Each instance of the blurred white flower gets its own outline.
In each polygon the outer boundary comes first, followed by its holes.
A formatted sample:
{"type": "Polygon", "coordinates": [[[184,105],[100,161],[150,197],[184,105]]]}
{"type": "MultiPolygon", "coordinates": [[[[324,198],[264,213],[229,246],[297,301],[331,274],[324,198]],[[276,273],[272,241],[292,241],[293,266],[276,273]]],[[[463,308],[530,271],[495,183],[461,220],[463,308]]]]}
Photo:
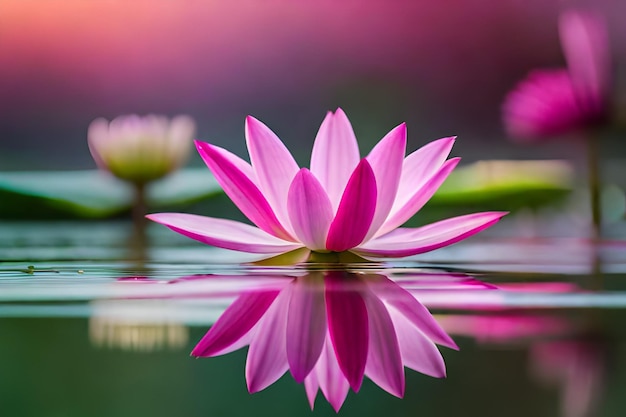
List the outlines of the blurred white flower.
{"type": "Polygon", "coordinates": [[[166,116],[149,115],[142,117],[135,115],[126,115],[115,118],[110,122],[100,117],[91,123],[88,130],[88,141],[90,152],[99,167],[110,172],[117,177],[138,184],[143,184],[160,178],[179,168],[186,160],[190,151],[193,137],[195,133],[195,122],[188,116],[179,115],[170,120],[166,116]]]}

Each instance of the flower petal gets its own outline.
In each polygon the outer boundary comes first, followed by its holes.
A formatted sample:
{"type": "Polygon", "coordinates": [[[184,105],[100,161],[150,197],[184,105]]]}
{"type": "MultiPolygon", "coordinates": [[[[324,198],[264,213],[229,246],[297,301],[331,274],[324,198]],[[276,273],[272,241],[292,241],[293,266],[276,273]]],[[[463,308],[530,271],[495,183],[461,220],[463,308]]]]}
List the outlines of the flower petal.
{"type": "Polygon", "coordinates": [[[401,175],[406,144],[406,125],[402,123],[387,134],[372,150],[366,158],[370,164],[376,178],[377,190],[377,196],[376,211],[369,230],[365,238],[367,241],[376,232],[386,219],[393,205],[397,193],[401,175]]]}
{"type": "Polygon", "coordinates": [[[401,354],[404,365],[418,372],[437,378],[442,378],[446,376],[445,363],[441,354],[433,342],[416,328],[407,318],[390,307],[389,312],[396,329],[401,354]]]}
{"type": "Polygon", "coordinates": [[[410,293],[399,285],[388,278],[381,275],[368,274],[367,284],[373,293],[387,304],[393,307],[409,321],[416,328],[435,343],[458,350],[458,347],[452,339],[439,325],[427,308],[421,303],[410,293]]]}
{"type": "Polygon", "coordinates": [[[358,392],[362,384],[368,353],[369,332],[368,321],[368,315],[365,303],[360,292],[352,287],[355,281],[346,274],[340,271],[327,271],[325,278],[326,291],[325,295],[329,333],[330,337],[339,366],[354,391],[358,392]]]}
{"type": "Polygon", "coordinates": [[[311,372],[318,360],[324,345],[327,331],[326,318],[326,310],[323,284],[316,272],[306,276],[300,277],[292,282],[292,294],[289,306],[287,324],[287,336],[286,345],[288,362],[292,374],[297,383],[303,382],[306,376],[311,372]]]}
{"type": "Polygon", "coordinates": [[[440,169],[450,153],[455,141],[456,137],[447,137],[430,142],[423,146],[406,157],[402,166],[402,172],[398,189],[391,213],[395,212],[399,209],[407,204],[413,194],[435,175],[440,169]]]}
{"type": "Polygon", "coordinates": [[[327,192],[333,207],[333,211],[336,211],[348,180],[359,162],[360,156],[357,141],[350,123],[342,109],[338,108],[334,114],[329,112],[321,125],[315,140],[311,157],[311,170],[327,192]]]}
{"type": "Polygon", "coordinates": [[[372,256],[400,257],[413,255],[437,249],[457,242],[473,235],[498,222],[507,212],[483,212],[451,218],[421,227],[408,229],[397,229],[385,235],[370,241],[354,249],[354,253],[372,256]]]}
{"type": "Polygon", "coordinates": [[[106,150],[111,145],[109,135],[109,124],[107,120],[103,118],[99,118],[90,123],[88,130],[88,146],[94,160],[100,169],[108,169],[105,159],[105,155],[101,155],[102,150],[106,150]]]}
{"type": "Polygon", "coordinates": [[[276,381],[287,371],[288,367],[286,352],[286,342],[287,310],[291,294],[292,286],[289,285],[282,290],[259,323],[249,347],[245,372],[248,389],[250,393],[261,391],[276,381]]]}
{"type": "Polygon", "coordinates": [[[611,81],[609,44],[606,24],[599,15],[589,12],[570,10],[561,14],[559,21],[559,29],[562,47],[567,61],[569,71],[572,77],[573,83],[581,102],[587,111],[599,113],[603,110],[611,81]]]}
{"type": "Polygon", "coordinates": [[[302,246],[301,244],[289,242],[270,235],[263,231],[250,225],[230,220],[180,213],[158,213],[145,216],[149,219],[162,224],[179,233],[203,243],[227,249],[253,253],[268,253],[272,254],[294,250],[302,246]]]}
{"type": "Polygon", "coordinates": [[[306,393],[309,404],[312,411],[314,408],[315,401],[319,387],[319,383],[317,374],[314,370],[305,378],[304,383],[306,393]]]}
{"type": "Polygon", "coordinates": [[[260,189],[274,211],[281,224],[289,229],[289,220],[287,214],[287,194],[291,183],[299,168],[291,154],[279,138],[264,124],[251,116],[247,116],[245,129],[247,145],[251,161],[260,189]]]}
{"type": "Polygon", "coordinates": [[[339,364],[334,350],[332,344],[330,335],[327,333],[326,342],[318,362],[315,367],[315,371],[320,388],[325,397],[337,413],[340,409],[347,396],[350,386],[339,364]]]}
{"type": "Polygon", "coordinates": [[[266,312],[277,296],[280,291],[276,290],[268,290],[266,291],[256,291],[241,294],[224,312],[191,352],[192,356],[202,357],[213,356],[232,345],[242,338],[261,318],[266,312]]]}
{"type": "Polygon", "coordinates": [[[368,310],[369,326],[369,349],[367,362],[365,372],[370,379],[386,391],[397,397],[403,397],[404,393],[405,383],[404,368],[397,337],[392,320],[383,302],[370,292],[364,299],[368,310]]]}
{"type": "Polygon", "coordinates": [[[580,105],[585,103],[584,98],[578,97],[572,78],[567,70],[534,70],[523,80],[522,80],[506,98],[502,106],[503,116],[503,121],[508,132],[517,140],[529,140],[559,135],[580,127],[584,125],[597,116],[595,112],[590,113],[580,105]]]}
{"type": "Polygon", "coordinates": [[[390,214],[387,219],[376,233],[375,236],[381,236],[395,229],[407,221],[425,205],[443,183],[458,164],[461,158],[452,158],[444,163],[442,167],[426,182],[421,186],[416,188],[409,197],[403,206],[399,207],[394,206],[390,214]]]}
{"type": "Polygon", "coordinates": [[[287,208],[290,220],[296,237],[307,247],[313,250],[325,249],[328,232],[333,216],[332,206],[328,197],[322,186],[312,173],[304,167],[295,177],[289,189],[287,208]]]}
{"type": "Polygon", "coordinates": [[[270,205],[255,183],[244,164],[237,162],[223,149],[203,142],[195,141],[198,151],[218,182],[236,206],[257,226],[268,233],[286,240],[294,240],[280,223],[270,205]]]}
{"type": "Polygon", "coordinates": [[[326,248],[332,251],[341,252],[353,248],[361,243],[369,230],[376,208],[377,193],[375,176],[367,160],[363,159],[356,168],[348,182],[335,217],[331,223],[326,242],[326,248]]]}

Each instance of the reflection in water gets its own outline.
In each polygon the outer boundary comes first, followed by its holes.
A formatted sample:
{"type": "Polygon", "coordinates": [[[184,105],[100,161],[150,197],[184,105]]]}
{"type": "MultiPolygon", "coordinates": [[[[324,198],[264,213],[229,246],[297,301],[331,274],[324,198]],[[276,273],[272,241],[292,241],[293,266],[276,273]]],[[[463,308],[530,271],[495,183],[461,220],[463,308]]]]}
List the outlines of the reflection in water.
{"type": "Polygon", "coordinates": [[[146,352],[164,349],[180,349],[187,345],[188,339],[188,328],[167,318],[171,312],[161,300],[101,300],[90,303],[93,313],[89,320],[89,337],[94,346],[146,352]],[[135,312],[143,312],[139,318],[135,312]]]}
{"type": "Polygon", "coordinates": [[[193,356],[214,356],[226,354],[249,344],[246,368],[246,378],[249,391],[256,392],[268,387],[289,370],[296,381],[303,382],[312,408],[319,389],[335,409],[339,410],[351,388],[356,392],[360,389],[364,375],[388,392],[398,397],[404,394],[404,366],[434,377],[445,377],[445,364],[436,344],[456,349],[456,345],[437,323],[429,312],[413,295],[385,276],[374,274],[359,274],[340,271],[317,271],[288,281],[280,288],[269,288],[244,292],[231,304],[192,351],[193,356]]]}
{"type": "Polygon", "coordinates": [[[545,385],[558,386],[561,395],[560,404],[562,417],[586,417],[596,415],[600,397],[604,390],[605,360],[601,342],[580,333],[580,329],[564,318],[531,314],[516,313],[491,316],[471,315],[441,317],[439,321],[443,328],[451,334],[469,336],[483,344],[508,345],[514,344],[528,346],[529,356],[528,366],[530,375],[545,385]],[[546,336],[555,340],[545,340],[546,336]]]}
{"type": "Polygon", "coordinates": [[[581,294],[586,291],[571,282],[503,282],[496,287],[460,273],[452,274],[435,271],[399,271],[387,278],[374,269],[357,272],[295,269],[285,276],[279,270],[260,268],[243,275],[193,275],[171,280],[136,277],[119,279],[119,300],[92,301],[91,338],[95,345],[147,351],[167,347],[182,347],[187,341],[187,325],[215,323],[192,351],[192,356],[218,356],[249,346],[246,368],[246,380],[250,393],[263,390],[289,371],[297,382],[303,383],[312,408],[319,389],[336,411],[341,408],[350,389],[358,392],[365,376],[391,394],[401,398],[404,394],[404,366],[434,377],[445,377],[445,363],[435,344],[456,348],[448,334],[470,337],[482,345],[521,349],[528,352],[528,372],[537,382],[557,386],[561,395],[562,417],[587,417],[595,415],[606,377],[604,351],[601,339],[586,338],[593,332],[593,317],[583,314],[575,316],[519,309],[513,299],[552,295],[581,294]],[[444,312],[435,320],[425,306],[444,312]]]}
{"type": "Polygon", "coordinates": [[[599,400],[604,390],[605,367],[604,362],[604,356],[599,343],[589,340],[571,340],[566,341],[559,341],[536,343],[530,347],[531,372],[538,380],[550,385],[555,385],[559,387],[561,396],[561,409],[563,417],[583,417],[595,415],[600,402],[599,400]]]}

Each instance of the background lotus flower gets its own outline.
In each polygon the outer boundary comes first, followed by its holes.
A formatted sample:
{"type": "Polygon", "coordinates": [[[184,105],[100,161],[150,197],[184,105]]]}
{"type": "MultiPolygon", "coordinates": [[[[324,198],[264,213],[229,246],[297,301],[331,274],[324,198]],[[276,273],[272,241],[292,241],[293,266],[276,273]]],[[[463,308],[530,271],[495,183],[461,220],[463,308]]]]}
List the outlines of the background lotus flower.
{"type": "Polygon", "coordinates": [[[400,398],[404,393],[404,366],[434,377],[445,377],[445,364],[435,343],[457,349],[455,343],[439,326],[425,307],[408,292],[386,277],[372,274],[353,274],[341,271],[322,271],[295,278],[281,289],[275,288],[251,291],[242,294],[228,308],[192,351],[192,356],[215,356],[225,354],[249,344],[246,368],[246,378],[249,391],[253,393],[265,389],[289,370],[296,381],[304,383],[312,407],[319,388],[337,412],[343,403],[350,388],[359,391],[365,374],[381,388],[400,398]]]}
{"type": "MultiPolygon", "coordinates": [[[[591,12],[567,11],[561,15],[559,25],[561,42],[569,69],[534,71],[509,94],[503,105],[504,121],[506,128],[513,137],[530,140],[549,137],[579,130],[587,132],[605,122],[609,116],[609,92],[611,81],[610,62],[607,29],[604,20],[591,12]]],[[[600,176],[599,160],[596,138],[590,136],[587,141],[588,180],[591,204],[593,235],[594,239],[601,237],[600,176]]]]}
{"type": "Polygon", "coordinates": [[[163,116],[150,115],[143,117],[135,115],[118,116],[110,122],[102,118],[94,120],[89,126],[88,135],[89,148],[94,159],[100,168],[107,170],[117,177],[135,183],[146,183],[160,178],[168,174],[182,165],[188,157],[195,129],[195,122],[189,116],[176,116],[171,121],[163,116]]]}
{"type": "Polygon", "coordinates": [[[555,136],[575,130],[598,125],[607,118],[609,92],[611,81],[608,41],[604,21],[598,16],[589,12],[569,11],[561,15],[559,26],[561,42],[568,66],[568,69],[540,70],[533,70],[506,98],[503,107],[503,117],[505,126],[513,137],[522,140],[533,140],[555,136]]]}
{"type": "Polygon", "coordinates": [[[102,118],[96,119],[90,124],[88,132],[88,142],[91,153],[98,166],[119,178],[128,181],[133,185],[134,199],[132,211],[134,228],[133,245],[136,258],[145,258],[143,251],[146,245],[145,228],[147,207],[145,187],[147,183],[163,177],[181,166],[188,157],[195,129],[195,122],[188,116],[176,116],[171,121],[163,116],[149,115],[142,118],[136,115],[118,116],[110,122],[102,118]]]}
{"type": "Polygon", "coordinates": [[[300,168],[279,138],[266,126],[251,116],[246,119],[246,136],[251,164],[222,148],[202,142],[196,142],[198,151],[228,196],[257,227],[228,220],[178,213],[151,214],[147,217],[189,237],[208,244],[228,249],[273,255],[305,247],[314,252],[338,252],[351,251],[362,256],[402,257],[430,251],[462,240],[494,224],[506,213],[500,212],[486,212],[456,217],[418,228],[396,229],[422,208],[458,163],[459,157],[446,160],[456,138],[450,137],[432,142],[404,158],[406,143],[406,126],[402,124],[391,130],[372,150],[367,157],[361,159],[355,135],[344,112],[340,108],[334,113],[328,113],[319,130],[313,147],[310,169],[300,168]]]}

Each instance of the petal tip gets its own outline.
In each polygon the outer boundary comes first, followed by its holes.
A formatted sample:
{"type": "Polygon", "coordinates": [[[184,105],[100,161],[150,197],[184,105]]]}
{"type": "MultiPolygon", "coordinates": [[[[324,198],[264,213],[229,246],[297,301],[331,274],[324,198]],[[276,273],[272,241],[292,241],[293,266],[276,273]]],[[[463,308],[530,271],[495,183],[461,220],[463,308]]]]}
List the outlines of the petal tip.
{"type": "Polygon", "coordinates": [[[201,155],[211,150],[212,145],[206,142],[202,141],[196,139],[195,141],[194,139],[194,144],[197,150],[201,155]]]}

